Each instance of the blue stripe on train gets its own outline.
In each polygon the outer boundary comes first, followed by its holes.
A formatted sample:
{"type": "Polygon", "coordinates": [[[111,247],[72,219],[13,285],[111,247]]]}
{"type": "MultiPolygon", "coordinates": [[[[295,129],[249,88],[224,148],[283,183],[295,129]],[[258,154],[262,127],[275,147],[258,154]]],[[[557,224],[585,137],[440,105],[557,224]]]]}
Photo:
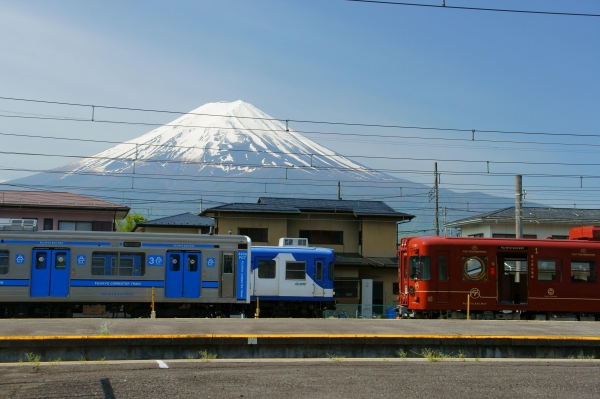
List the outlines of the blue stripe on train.
{"type": "Polygon", "coordinates": [[[27,240],[29,241],[21,240],[6,240],[2,240],[4,244],[34,245],[50,246],[49,245],[55,246],[59,245],[80,246],[110,246],[110,242],[89,242],[81,241],[83,242],[63,241],[53,241],[47,240],[37,241],[27,240]]]}
{"type": "Polygon", "coordinates": [[[0,286],[29,286],[29,280],[27,279],[10,279],[6,280],[0,280],[0,286]]]}
{"type": "Polygon", "coordinates": [[[160,248],[164,247],[171,248],[179,248],[183,249],[188,248],[215,248],[215,245],[201,244],[176,244],[156,243],[142,243],[141,246],[144,247],[155,247],[160,248]]]}
{"type": "Polygon", "coordinates": [[[72,288],[73,287],[128,287],[139,288],[156,287],[160,288],[164,287],[164,281],[148,281],[126,280],[71,280],[70,284],[72,288]]]}
{"type": "MultiPolygon", "coordinates": [[[[218,282],[214,281],[202,281],[201,286],[203,288],[218,288],[218,282]]],[[[243,299],[245,299],[244,297],[243,299]]]]}

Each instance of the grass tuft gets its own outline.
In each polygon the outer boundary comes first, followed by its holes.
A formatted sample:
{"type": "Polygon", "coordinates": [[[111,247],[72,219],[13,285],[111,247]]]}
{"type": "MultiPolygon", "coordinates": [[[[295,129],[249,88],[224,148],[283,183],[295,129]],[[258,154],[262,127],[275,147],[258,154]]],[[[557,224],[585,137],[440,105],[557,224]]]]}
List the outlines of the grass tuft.
{"type": "Polygon", "coordinates": [[[217,358],[217,354],[211,353],[206,350],[202,350],[204,351],[199,351],[200,359],[204,362],[208,362],[212,360],[217,358]]]}
{"type": "Polygon", "coordinates": [[[41,355],[35,354],[31,352],[27,353],[25,353],[25,356],[27,360],[31,365],[38,366],[40,362],[41,359],[41,355]]]}
{"type": "Polygon", "coordinates": [[[327,356],[330,359],[336,361],[341,361],[346,358],[344,357],[346,356],[339,356],[336,354],[328,353],[327,356]]]}

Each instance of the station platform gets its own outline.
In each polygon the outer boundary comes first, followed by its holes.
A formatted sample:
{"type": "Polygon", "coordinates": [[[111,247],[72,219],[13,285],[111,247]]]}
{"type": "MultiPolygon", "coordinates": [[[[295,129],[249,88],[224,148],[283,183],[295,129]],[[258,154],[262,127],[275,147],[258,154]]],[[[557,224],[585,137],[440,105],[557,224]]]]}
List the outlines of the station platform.
{"type": "Polygon", "coordinates": [[[220,358],[306,358],[340,357],[365,358],[420,357],[425,350],[476,358],[600,358],[600,331],[598,322],[586,322],[443,320],[294,319],[101,319],[20,319],[0,320],[0,362],[15,362],[23,359],[25,353],[37,353],[42,359],[81,360],[117,360],[197,358],[200,352],[210,353],[220,358]]]}

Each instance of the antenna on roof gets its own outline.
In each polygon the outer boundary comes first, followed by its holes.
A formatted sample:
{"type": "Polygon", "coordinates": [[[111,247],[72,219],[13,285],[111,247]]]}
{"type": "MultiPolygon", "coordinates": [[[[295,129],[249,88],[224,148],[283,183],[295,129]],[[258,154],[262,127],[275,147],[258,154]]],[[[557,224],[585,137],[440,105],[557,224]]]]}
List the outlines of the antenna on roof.
{"type": "Polygon", "coordinates": [[[338,181],[338,200],[339,200],[343,199],[341,197],[341,183],[342,182],[338,181]]]}

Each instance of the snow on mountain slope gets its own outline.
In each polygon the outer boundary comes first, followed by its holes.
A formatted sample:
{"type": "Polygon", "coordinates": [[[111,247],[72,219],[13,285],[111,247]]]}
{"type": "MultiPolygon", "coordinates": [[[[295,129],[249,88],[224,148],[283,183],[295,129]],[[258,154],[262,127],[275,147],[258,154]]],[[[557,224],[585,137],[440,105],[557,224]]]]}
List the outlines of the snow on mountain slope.
{"type": "Polygon", "coordinates": [[[286,130],[285,124],[272,118],[252,105],[241,101],[206,104],[148,133],[102,152],[92,158],[72,163],[61,170],[69,171],[65,177],[77,172],[131,172],[135,160],[137,171],[144,164],[155,163],[165,167],[176,162],[184,165],[188,171],[194,169],[199,172],[206,168],[214,168],[229,172],[251,172],[262,166],[272,166],[296,168],[329,168],[361,172],[355,176],[365,175],[370,176],[379,175],[365,167],[339,155],[292,130],[286,130]]]}

